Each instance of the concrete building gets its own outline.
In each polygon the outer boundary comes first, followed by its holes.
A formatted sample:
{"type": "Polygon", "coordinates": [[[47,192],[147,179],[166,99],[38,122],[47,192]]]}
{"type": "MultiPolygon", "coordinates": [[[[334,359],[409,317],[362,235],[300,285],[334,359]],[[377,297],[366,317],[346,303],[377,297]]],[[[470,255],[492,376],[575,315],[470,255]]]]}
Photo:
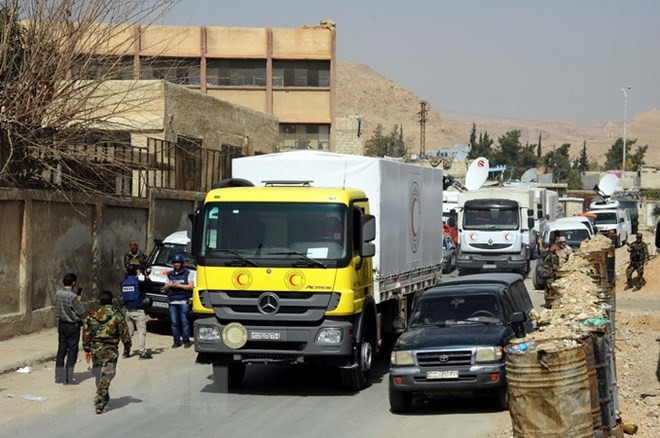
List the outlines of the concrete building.
{"type": "Polygon", "coordinates": [[[113,70],[114,79],[124,80],[143,79],[162,79],[214,97],[276,117],[279,121],[278,150],[301,149],[334,150],[335,88],[336,77],[335,70],[336,43],[335,24],[327,19],[317,26],[307,26],[291,29],[185,26],[129,26],[117,33],[106,47],[94,49],[100,60],[97,66],[82,66],[71,74],[77,79],[89,79],[98,75],[108,60],[114,58],[121,68],[113,70]]]}

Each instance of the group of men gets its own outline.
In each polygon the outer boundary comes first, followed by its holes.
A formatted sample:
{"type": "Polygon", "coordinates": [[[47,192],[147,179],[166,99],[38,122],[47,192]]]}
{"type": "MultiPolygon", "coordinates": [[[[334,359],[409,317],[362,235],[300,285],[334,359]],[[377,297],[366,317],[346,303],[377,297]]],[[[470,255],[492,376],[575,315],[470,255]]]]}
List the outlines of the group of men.
{"type": "MultiPolygon", "coordinates": [[[[129,251],[124,255],[125,279],[120,283],[122,305],[116,305],[112,292],[105,290],[99,294],[99,307],[89,313],[82,301],[82,288],[74,292],[77,282],[77,276],[70,272],[63,277],[63,287],[55,293],[55,312],[58,319],[58,348],[56,358],[55,382],[67,385],[75,384],[74,367],[78,356],[80,337],[82,327],[82,343],[87,363],[92,363],[92,372],[96,380],[96,393],[94,403],[97,414],[102,414],[109,400],[108,390],[111,382],[115,375],[120,343],[124,346],[123,358],[131,358],[132,336],[135,331],[138,335],[138,355],[140,359],[152,359],[151,355],[146,348],[146,309],[150,305],[145,293],[151,287],[150,270],[146,265],[147,257],[139,248],[136,240],[129,242],[129,251]],[[141,272],[144,276],[144,280],[138,279],[141,272]]],[[[174,342],[173,349],[182,346],[190,348],[190,325],[187,318],[188,308],[188,299],[194,286],[190,272],[184,266],[183,255],[177,254],[172,257],[173,270],[168,273],[168,278],[164,288],[168,293],[168,297],[174,342]]]]}

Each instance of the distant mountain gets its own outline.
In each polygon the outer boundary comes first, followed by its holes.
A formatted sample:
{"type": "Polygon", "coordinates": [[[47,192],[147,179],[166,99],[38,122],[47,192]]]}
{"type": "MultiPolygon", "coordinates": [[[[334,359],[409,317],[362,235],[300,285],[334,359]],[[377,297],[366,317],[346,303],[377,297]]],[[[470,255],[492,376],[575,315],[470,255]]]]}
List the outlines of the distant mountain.
{"type": "MultiPolygon", "coordinates": [[[[474,121],[478,133],[486,131],[495,141],[506,132],[516,129],[521,131],[521,142],[537,143],[541,133],[544,153],[554,146],[558,147],[565,143],[571,143],[571,156],[576,157],[582,149],[582,144],[586,140],[589,159],[603,164],[605,154],[617,138],[623,135],[623,121],[617,121],[596,125],[583,125],[554,121],[496,120],[476,119],[472,121],[446,119],[431,107],[426,124],[426,151],[449,147],[459,143],[467,144],[474,121]]],[[[337,116],[356,114],[362,115],[365,138],[370,138],[377,124],[381,123],[387,132],[396,124],[403,127],[404,138],[411,152],[419,151],[420,129],[418,115],[423,98],[402,87],[365,65],[353,62],[339,61],[337,65],[337,116]]],[[[638,139],[636,145],[649,145],[645,160],[647,165],[660,165],[660,148],[655,146],[660,140],[660,110],[653,110],[633,116],[627,123],[627,139],[638,139]]]]}

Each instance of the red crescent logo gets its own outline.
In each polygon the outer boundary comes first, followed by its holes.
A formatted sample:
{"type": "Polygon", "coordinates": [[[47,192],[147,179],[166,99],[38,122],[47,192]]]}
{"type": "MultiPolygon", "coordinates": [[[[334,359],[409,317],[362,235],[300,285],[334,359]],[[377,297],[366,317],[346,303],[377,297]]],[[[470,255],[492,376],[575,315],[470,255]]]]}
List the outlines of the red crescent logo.
{"type": "Polygon", "coordinates": [[[413,197],[411,213],[411,229],[413,237],[413,238],[417,238],[417,233],[415,227],[415,208],[417,201],[417,196],[413,197]]]}
{"type": "Polygon", "coordinates": [[[243,285],[245,284],[243,280],[244,275],[245,274],[241,273],[236,277],[236,282],[241,285],[243,285]]]}
{"type": "Polygon", "coordinates": [[[477,234],[473,233],[469,235],[470,239],[471,240],[476,240],[476,235],[477,234]]]}
{"type": "Polygon", "coordinates": [[[294,274],[291,274],[288,279],[289,282],[292,286],[296,286],[300,283],[296,281],[297,274],[296,276],[295,272],[294,274]]]}
{"type": "Polygon", "coordinates": [[[484,167],[485,165],[485,164],[484,160],[478,160],[477,164],[479,168],[480,167],[484,167]]]}

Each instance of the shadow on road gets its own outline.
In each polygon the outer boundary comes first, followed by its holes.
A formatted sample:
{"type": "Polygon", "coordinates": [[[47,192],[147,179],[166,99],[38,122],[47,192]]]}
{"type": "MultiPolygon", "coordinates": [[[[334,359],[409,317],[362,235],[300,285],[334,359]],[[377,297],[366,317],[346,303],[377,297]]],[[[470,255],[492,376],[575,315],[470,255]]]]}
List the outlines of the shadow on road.
{"type": "Polygon", "coordinates": [[[119,409],[133,403],[140,403],[144,402],[140,399],[137,399],[131,396],[125,396],[117,398],[111,398],[109,402],[108,401],[108,406],[107,410],[109,411],[119,409]]]}
{"type": "Polygon", "coordinates": [[[419,416],[449,414],[464,414],[489,413],[502,412],[498,405],[498,401],[495,396],[483,395],[476,396],[468,394],[462,395],[457,395],[434,398],[427,398],[423,396],[417,396],[413,398],[412,404],[409,412],[394,414],[405,416],[419,416]]]}
{"type": "MultiPolygon", "coordinates": [[[[342,389],[339,371],[338,368],[307,365],[271,365],[248,365],[243,382],[239,387],[229,387],[229,393],[240,394],[275,396],[283,396],[281,395],[308,397],[319,396],[325,397],[330,396],[340,396],[355,395],[359,392],[352,392],[342,389]]],[[[369,385],[377,384],[383,381],[389,370],[389,360],[379,356],[374,359],[372,368],[369,374],[369,385]]],[[[209,383],[201,392],[217,393],[224,392],[217,387],[213,381],[213,374],[208,374],[209,383]]]]}

